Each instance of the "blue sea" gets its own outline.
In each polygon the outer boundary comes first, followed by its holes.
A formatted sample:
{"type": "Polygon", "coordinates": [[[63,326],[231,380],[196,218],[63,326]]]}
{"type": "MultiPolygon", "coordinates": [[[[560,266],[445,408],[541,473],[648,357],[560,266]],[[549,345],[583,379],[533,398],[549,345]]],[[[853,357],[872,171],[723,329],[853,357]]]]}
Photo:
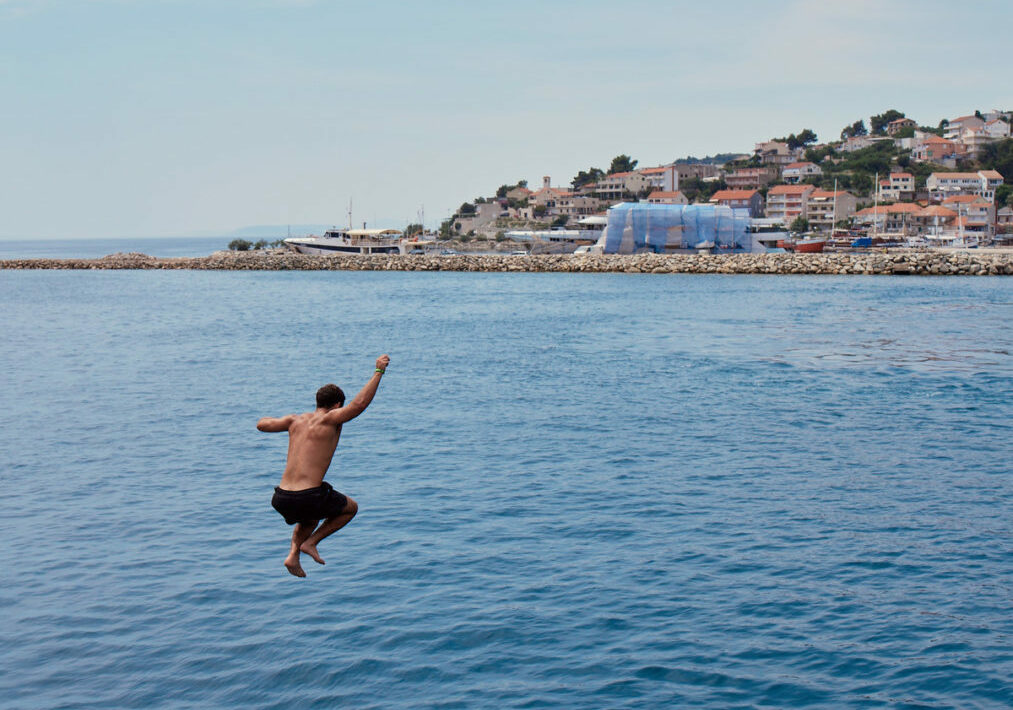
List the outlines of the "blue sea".
{"type": "Polygon", "coordinates": [[[0,706],[14,708],[1000,708],[1013,706],[1013,478],[1013,278],[955,278],[327,272],[0,271],[4,338],[0,342],[0,459],[5,495],[0,511],[0,706]],[[347,426],[327,480],[360,503],[353,523],[321,544],[323,568],[304,557],[307,579],[291,577],[282,565],[291,530],[269,504],[286,458],[286,435],[258,433],[256,419],[311,409],[316,388],[333,381],[352,395],[366,382],[380,353],[392,359],[373,406],[347,426]]]}

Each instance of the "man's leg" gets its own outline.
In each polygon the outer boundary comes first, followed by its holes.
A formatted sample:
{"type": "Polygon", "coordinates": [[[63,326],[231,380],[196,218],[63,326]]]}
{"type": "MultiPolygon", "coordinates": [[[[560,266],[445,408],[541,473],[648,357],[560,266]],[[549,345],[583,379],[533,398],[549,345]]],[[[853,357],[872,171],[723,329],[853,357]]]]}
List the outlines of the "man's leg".
{"type": "Polygon", "coordinates": [[[292,540],[290,551],[284,562],[284,564],[291,574],[298,577],[305,577],[306,573],[301,566],[300,559],[300,547],[312,533],[318,521],[313,521],[311,524],[297,523],[293,531],[292,540]]]}
{"type": "Polygon", "coordinates": [[[316,547],[320,541],[342,528],[356,515],[358,508],[356,501],[348,496],[346,506],[339,515],[324,520],[318,528],[301,543],[299,549],[310,556],[320,564],[326,564],[318,553],[316,547]]]}

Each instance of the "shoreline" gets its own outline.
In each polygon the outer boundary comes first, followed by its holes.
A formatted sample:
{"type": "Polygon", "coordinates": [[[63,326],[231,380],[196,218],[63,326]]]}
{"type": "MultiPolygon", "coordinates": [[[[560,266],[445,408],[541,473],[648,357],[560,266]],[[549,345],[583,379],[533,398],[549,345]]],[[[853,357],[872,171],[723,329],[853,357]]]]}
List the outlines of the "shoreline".
{"type": "Polygon", "coordinates": [[[808,254],[787,253],[765,254],[737,254],[535,255],[477,254],[431,255],[310,256],[288,252],[218,252],[204,257],[154,257],[139,253],[115,254],[89,259],[79,258],[63,259],[41,258],[0,260],[0,270],[217,270],[240,271],[331,270],[362,271],[450,271],[560,273],[684,273],[845,275],[1013,275],[1013,251],[975,251],[836,253],[808,254]]]}

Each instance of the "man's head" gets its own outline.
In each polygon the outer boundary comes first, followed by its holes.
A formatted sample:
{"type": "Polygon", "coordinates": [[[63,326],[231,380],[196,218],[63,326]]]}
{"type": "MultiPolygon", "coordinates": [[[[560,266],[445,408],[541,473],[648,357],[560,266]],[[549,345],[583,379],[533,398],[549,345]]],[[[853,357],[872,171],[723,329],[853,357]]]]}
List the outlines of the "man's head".
{"type": "Polygon", "coordinates": [[[327,384],[320,388],[316,394],[316,403],[318,408],[331,409],[335,407],[339,407],[344,406],[345,396],[342,390],[337,386],[333,384],[327,384]]]}

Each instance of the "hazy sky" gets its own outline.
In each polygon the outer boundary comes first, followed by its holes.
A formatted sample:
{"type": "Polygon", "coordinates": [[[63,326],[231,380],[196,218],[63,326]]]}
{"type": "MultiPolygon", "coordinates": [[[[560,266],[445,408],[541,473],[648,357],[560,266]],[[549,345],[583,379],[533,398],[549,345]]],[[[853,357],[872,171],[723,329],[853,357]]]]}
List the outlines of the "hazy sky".
{"type": "Polygon", "coordinates": [[[825,141],[851,122],[895,107],[923,124],[991,108],[1013,108],[1009,40],[1013,2],[982,0],[965,6],[929,1],[658,1],[368,2],[286,0],[0,0],[0,238],[126,237],[222,233],[255,224],[345,223],[350,198],[356,223],[403,228],[424,206],[427,226],[434,227],[461,203],[523,178],[536,185],[547,174],[561,187],[590,165],[606,168],[616,154],[627,153],[646,167],[686,155],[750,150],[757,141],[810,127],[825,141]]]}

